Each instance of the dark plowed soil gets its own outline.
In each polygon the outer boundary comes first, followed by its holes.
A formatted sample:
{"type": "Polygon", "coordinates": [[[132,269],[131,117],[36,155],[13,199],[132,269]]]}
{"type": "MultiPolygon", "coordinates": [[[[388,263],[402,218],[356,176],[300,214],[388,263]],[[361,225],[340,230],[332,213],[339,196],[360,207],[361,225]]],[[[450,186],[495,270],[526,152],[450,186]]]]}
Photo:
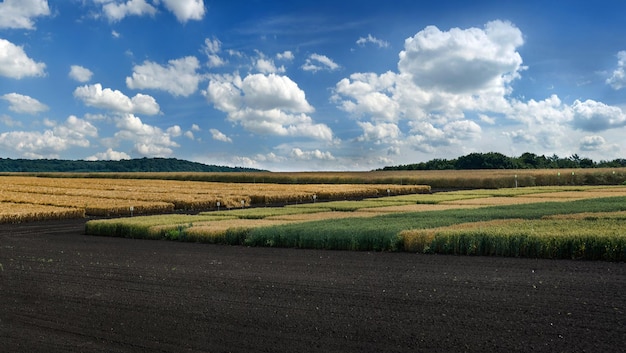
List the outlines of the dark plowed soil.
{"type": "Polygon", "coordinates": [[[235,247],[185,243],[83,236],[84,221],[64,221],[0,226],[0,352],[497,352],[626,352],[626,264],[618,263],[427,255],[235,247]]]}

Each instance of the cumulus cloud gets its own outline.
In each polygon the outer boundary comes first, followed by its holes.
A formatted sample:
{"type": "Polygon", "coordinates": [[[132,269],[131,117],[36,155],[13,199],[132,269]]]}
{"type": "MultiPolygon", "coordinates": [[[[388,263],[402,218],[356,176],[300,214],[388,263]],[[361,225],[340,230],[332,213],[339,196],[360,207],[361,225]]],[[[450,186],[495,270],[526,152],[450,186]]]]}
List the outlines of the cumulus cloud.
{"type": "Polygon", "coordinates": [[[128,97],[118,90],[114,90],[107,88],[103,89],[101,84],[97,84],[81,86],[76,88],[74,92],[75,97],[82,100],[86,105],[98,108],[110,110],[115,112],[139,114],[154,115],[160,113],[160,108],[155,99],[148,95],[138,94],[131,98],[128,97]]]}
{"type": "Polygon", "coordinates": [[[503,132],[503,135],[509,138],[516,144],[528,144],[537,143],[537,139],[534,134],[536,132],[525,130],[518,130],[514,131],[509,131],[503,132]]]}
{"type": "Polygon", "coordinates": [[[205,9],[203,0],[161,0],[164,6],[175,15],[179,22],[184,23],[190,20],[200,20],[204,17],[205,13],[205,9]]]}
{"type": "Polygon", "coordinates": [[[206,38],[202,50],[207,56],[208,60],[207,65],[212,68],[223,66],[228,62],[218,55],[221,51],[221,46],[222,44],[220,40],[214,37],[214,39],[206,38]]]}
{"type": "Polygon", "coordinates": [[[369,43],[369,44],[373,44],[379,47],[380,48],[385,48],[389,46],[389,43],[385,41],[372,36],[371,34],[367,34],[369,35],[366,37],[361,37],[355,42],[360,46],[364,46],[369,43]]]}
{"type": "Polygon", "coordinates": [[[220,131],[216,129],[211,129],[208,131],[210,131],[214,140],[223,142],[232,143],[232,139],[224,134],[220,131]]]}
{"type": "MultiPolygon", "coordinates": [[[[502,21],[492,21],[479,28],[441,30],[434,26],[429,26],[405,40],[404,47],[399,56],[397,72],[390,71],[382,74],[370,73],[355,73],[339,81],[335,86],[332,99],[340,109],[359,119],[358,125],[363,129],[363,135],[357,140],[374,141],[392,146],[409,146],[416,150],[429,153],[438,147],[459,144],[463,141],[478,141],[483,130],[478,123],[466,117],[467,112],[475,113],[478,122],[490,125],[496,125],[495,116],[530,121],[532,108],[520,101],[517,108],[509,96],[512,91],[511,84],[525,68],[517,49],[524,43],[521,31],[511,23],[502,21]],[[398,122],[408,120],[409,131],[402,131],[398,122]]],[[[552,105],[561,122],[567,121],[566,107],[557,99],[538,103],[548,108],[552,105]]],[[[360,39],[359,44],[375,43],[375,37],[360,39]]],[[[554,116],[545,116],[546,120],[554,116]]]]}
{"type": "Polygon", "coordinates": [[[335,158],[329,151],[323,152],[318,149],[311,151],[304,151],[299,148],[293,148],[290,155],[293,158],[299,160],[310,160],[314,159],[319,160],[335,160],[335,158]]]}
{"type": "Polygon", "coordinates": [[[397,75],[391,72],[380,75],[369,73],[357,73],[350,76],[350,79],[345,78],[336,84],[335,91],[332,100],[340,102],[340,108],[345,111],[357,116],[371,116],[373,120],[396,121],[399,117],[400,103],[394,96],[397,75]],[[352,98],[342,100],[347,97],[352,98]]]}
{"type": "Polygon", "coordinates": [[[234,75],[216,75],[211,78],[208,88],[204,93],[208,100],[217,109],[227,113],[230,121],[239,124],[247,130],[261,134],[285,136],[304,136],[324,140],[332,140],[332,132],[329,127],[323,124],[315,124],[312,118],[306,114],[311,112],[315,109],[307,101],[304,92],[289,77],[272,74],[250,74],[243,79],[238,74],[234,75]]]}
{"type": "Polygon", "coordinates": [[[259,58],[256,59],[255,68],[260,72],[265,74],[276,73],[284,73],[286,70],[284,66],[277,67],[272,59],[268,58],[263,55],[259,53],[259,58]]]}
{"type": "Polygon", "coordinates": [[[179,147],[178,143],[172,140],[172,137],[180,136],[181,132],[180,127],[176,126],[171,127],[164,131],[158,127],[143,123],[141,119],[131,114],[124,114],[116,118],[116,125],[119,130],[114,136],[114,140],[119,141],[131,141],[134,145],[134,151],[141,156],[150,157],[167,157],[173,154],[173,148],[179,147]]]}
{"type": "Polygon", "coordinates": [[[30,114],[34,115],[49,110],[48,106],[31,97],[23,95],[16,93],[10,93],[2,96],[0,98],[9,102],[9,110],[18,113],[23,113],[30,114]]]}
{"type": "Polygon", "coordinates": [[[168,66],[162,66],[154,62],[146,61],[141,65],[134,65],[132,77],[126,77],[126,83],[127,87],[133,89],[152,89],[163,90],[175,96],[188,96],[196,92],[201,78],[196,72],[200,65],[198,59],[194,56],[190,56],[168,61],[168,66]]]}
{"type": "Polygon", "coordinates": [[[373,141],[378,144],[383,142],[390,143],[394,143],[401,136],[401,132],[399,128],[396,124],[392,123],[383,123],[373,124],[369,122],[358,122],[358,124],[362,129],[364,133],[356,140],[361,141],[373,141]]]}
{"type": "Polygon", "coordinates": [[[618,60],[617,67],[613,72],[611,77],[606,80],[606,83],[616,90],[626,87],[626,51],[620,51],[617,55],[618,60]]]}
{"type": "Polygon", "coordinates": [[[146,2],[146,0],[134,0],[122,1],[120,2],[116,0],[102,0],[98,2],[104,3],[103,4],[102,8],[105,15],[110,22],[117,22],[128,16],[141,16],[148,15],[153,16],[157,13],[157,9],[153,6],[146,2]]]}
{"type": "Polygon", "coordinates": [[[13,151],[26,158],[59,158],[59,153],[75,146],[85,148],[90,146],[90,142],[89,138],[94,138],[98,136],[97,128],[90,123],[71,115],[64,123],[58,126],[51,121],[51,128],[42,132],[38,131],[13,131],[0,134],[0,146],[7,150],[13,151]]]}
{"type": "Polygon", "coordinates": [[[316,54],[311,54],[306,60],[304,65],[301,68],[305,71],[309,71],[316,72],[321,70],[332,71],[339,69],[340,66],[331,59],[324,55],[316,54]]]}
{"type": "Polygon", "coordinates": [[[626,114],[618,107],[606,105],[606,104],[592,100],[587,100],[583,102],[577,100],[572,104],[573,115],[573,119],[572,123],[573,127],[584,131],[595,132],[616,128],[620,128],[626,126],[626,114]]]}
{"type": "Polygon", "coordinates": [[[93,72],[88,69],[78,65],[71,65],[69,75],[69,77],[79,82],[84,83],[90,81],[93,75],[93,72]]]}
{"type": "Polygon", "coordinates": [[[118,151],[114,151],[112,148],[109,148],[104,152],[97,153],[84,159],[88,161],[109,160],[113,160],[115,161],[131,159],[131,158],[127,153],[118,151]]]}
{"type": "Polygon", "coordinates": [[[48,5],[47,0],[3,0],[5,1],[0,3],[0,28],[25,29],[31,30],[35,29],[34,23],[33,19],[42,16],[47,16],[51,14],[48,5]]]}
{"type": "Polygon", "coordinates": [[[28,57],[21,46],[17,46],[7,40],[0,38],[0,76],[3,76],[16,79],[20,79],[26,77],[31,77],[44,76],[46,65],[43,63],[36,62],[28,57]]]}
{"type": "Polygon", "coordinates": [[[581,139],[579,147],[581,151],[594,151],[601,150],[605,147],[606,143],[606,140],[601,136],[595,135],[593,136],[585,136],[581,139]]]}
{"type": "Polygon", "coordinates": [[[282,60],[291,61],[295,58],[294,54],[290,51],[283,51],[285,52],[276,54],[276,58],[279,60],[282,60]]]}
{"type": "Polygon", "coordinates": [[[412,37],[405,40],[405,50],[400,52],[400,59],[398,66],[400,72],[409,75],[417,86],[422,88],[439,90],[453,93],[472,92],[493,89],[500,91],[514,79],[519,77],[519,71],[523,69],[521,55],[515,50],[524,43],[521,31],[509,22],[494,21],[486,24],[483,29],[475,28],[463,29],[453,28],[448,31],[442,31],[434,26],[429,26],[412,37]]]}

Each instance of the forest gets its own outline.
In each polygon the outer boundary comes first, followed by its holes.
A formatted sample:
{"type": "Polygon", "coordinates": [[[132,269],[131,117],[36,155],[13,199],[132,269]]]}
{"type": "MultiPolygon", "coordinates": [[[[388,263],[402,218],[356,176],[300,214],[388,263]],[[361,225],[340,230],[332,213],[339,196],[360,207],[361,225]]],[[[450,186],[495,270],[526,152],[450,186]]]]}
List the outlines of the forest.
{"type": "Polygon", "coordinates": [[[573,168],[611,168],[626,167],[626,159],[617,159],[610,161],[604,161],[596,162],[588,158],[583,158],[575,154],[566,158],[562,158],[556,155],[548,157],[527,152],[518,157],[509,157],[503,154],[496,152],[491,152],[487,153],[473,153],[453,159],[435,159],[425,162],[395,166],[388,166],[378,170],[385,170],[389,171],[398,170],[463,170],[486,169],[550,169],[573,168]]]}
{"type": "Polygon", "coordinates": [[[61,160],[55,159],[8,159],[0,158],[0,172],[101,172],[244,172],[261,171],[258,169],[209,165],[172,158],[146,158],[112,161],[61,160]]]}

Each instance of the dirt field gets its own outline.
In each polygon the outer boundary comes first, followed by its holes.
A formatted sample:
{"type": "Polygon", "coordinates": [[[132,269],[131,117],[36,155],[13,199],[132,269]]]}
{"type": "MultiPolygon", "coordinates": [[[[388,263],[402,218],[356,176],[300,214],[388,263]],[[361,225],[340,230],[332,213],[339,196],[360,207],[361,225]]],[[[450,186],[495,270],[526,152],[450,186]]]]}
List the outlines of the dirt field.
{"type": "Polygon", "coordinates": [[[83,220],[0,226],[0,352],[532,352],[625,352],[626,327],[626,263],[558,261],[527,259],[440,256],[402,253],[372,253],[236,247],[85,236],[83,220]]]}

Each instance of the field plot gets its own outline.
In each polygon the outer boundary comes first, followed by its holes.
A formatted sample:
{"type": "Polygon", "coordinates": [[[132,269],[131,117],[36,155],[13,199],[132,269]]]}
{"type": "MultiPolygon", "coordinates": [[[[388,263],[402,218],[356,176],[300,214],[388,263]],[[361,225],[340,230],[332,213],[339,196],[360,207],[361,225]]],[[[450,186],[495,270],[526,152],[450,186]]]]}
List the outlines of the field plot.
{"type": "Polygon", "coordinates": [[[339,201],[293,205],[279,208],[271,207],[203,213],[186,219],[180,215],[174,222],[165,217],[158,223],[143,223],[142,217],[87,222],[86,229],[87,234],[124,236],[125,229],[134,229],[134,237],[144,232],[146,238],[155,238],[240,245],[352,250],[377,250],[477,255],[524,256],[532,257],[617,260],[626,260],[626,218],[618,216],[626,209],[626,187],[535,187],[529,188],[490,190],[467,190],[447,193],[404,195],[355,201],[339,201]],[[118,231],[113,233],[100,225],[108,223],[118,231]],[[228,217],[209,220],[196,217],[228,217]],[[572,229],[563,231],[570,224],[572,229]]]}
{"type": "Polygon", "coordinates": [[[78,218],[86,216],[84,209],[65,207],[60,207],[44,205],[18,203],[6,202],[0,202],[0,223],[19,223],[44,219],[57,219],[78,218]]]}
{"type": "Polygon", "coordinates": [[[111,178],[118,179],[154,179],[238,183],[319,184],[374,184],[429,185],[435,189],[456,189],[461,188],[484,189],[542,186],[603,185],[618,185],[626,182],[626,168],[588,168],[586,169],[530,169],[514,170],[510,169],[482,170],[437,170],[344,172],[271,172],[215,173],[83,173],[33,173],[33,175],[52,177],[111,178]]]}
{"type": "MultiPolygon", "coordinates": [[[[65,208],[82,209],[87,216],[127,216],[144,214],[169,213],[179,210],[190,211],[239,208],[252,206],[281,205],[327,200],[361,199],[367,197],[372,197],[430,192],[430,187],[421,185],[390,185],[368,184],[352,185],[318,184],[302,184],[288,185],[259,183],[253,184],[183,181],[169,180],[69,178],[47,178],[20,176],[0,176],[0,206],[7,204],[6,210],[0,209],[5,216],[0,221],[20,221],[18,217],[12,218],[8,216],[15,207],[8,207],[9,204],[22,204],[25,209],[34,205],[52,206],[65,208]]],[[[77,213],[67,213],[64,215],[55,215],[51,218],[66,217],[78,217],[77,213]]],[[[44,212],[31,219],[49,219],[44,212]]]]}

